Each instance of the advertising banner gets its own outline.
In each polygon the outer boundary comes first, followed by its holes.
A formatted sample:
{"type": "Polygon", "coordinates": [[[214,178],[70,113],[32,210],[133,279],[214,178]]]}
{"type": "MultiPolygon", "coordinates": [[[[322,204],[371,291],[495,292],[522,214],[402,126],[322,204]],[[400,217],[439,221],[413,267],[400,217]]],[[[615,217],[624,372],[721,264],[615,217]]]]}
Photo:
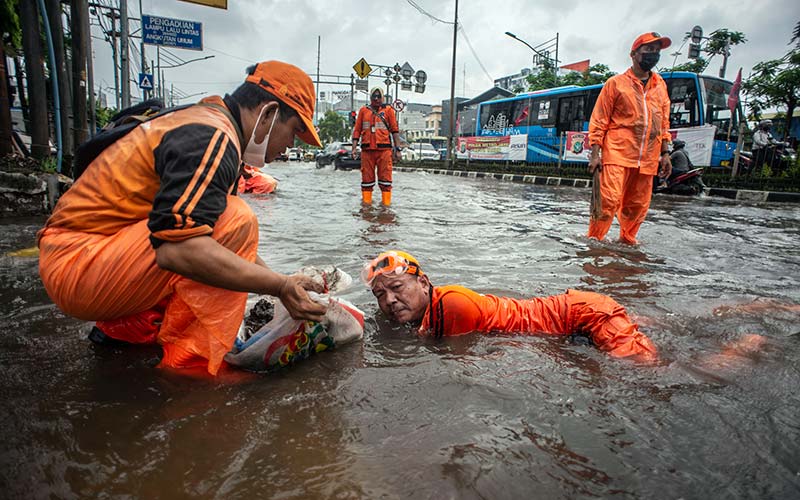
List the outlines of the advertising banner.
{"type": "MultiPolygon", "coordinates": [[[[701,166],[711,165],[711,158],[716,127],[708,125],[706,126],[675,129],[670,130],[673,141],[677,139],[683,140],[686,144],[685,149],[694,165],[701,166]]],[[[565,132],[565,143],[562,157],[566,161],[579,161],[588,163],[591,151],[589,144],[588,132],[570,132],[565,132]]]]}
{"type": "Polygon", "coordinates": [[[563,154],[563,159],[567,161],[583,161],[588,162],[591,149],[589,146],[589,141],[588,132],[571,132],[566,132],[566,142],[563,154]]]}
{"type": "Polygon", "coordinates": [[[526,159],[527,145],[527,134],[504,136],[481,136],[459,137],[458,141],[457,158],[477,160],[523,161],[526,159]]]}

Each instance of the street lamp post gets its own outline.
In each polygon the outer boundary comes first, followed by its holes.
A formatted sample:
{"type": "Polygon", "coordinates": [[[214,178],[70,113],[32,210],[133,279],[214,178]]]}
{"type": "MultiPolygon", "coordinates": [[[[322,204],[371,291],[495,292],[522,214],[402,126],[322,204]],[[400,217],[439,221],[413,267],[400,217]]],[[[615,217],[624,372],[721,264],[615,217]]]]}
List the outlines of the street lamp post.
{"type": "MultiPolygon", "coordinates": [[[[550,60],[549,54],[544,54],[528,43],[511,32],[507,31],[506,30],[505,34],[510,37],[522,43],[532,50],[540,59],[546,60],[550,60]]],[[[558,55],[557,53],[558,49],[558,33],[556,39],[556,60],[554,66],[554,72],[557,77],[558,70],[558,63],[557,59],[558,55]]],[[[548,41],[552,43],[552,40],[548,41]]]]}

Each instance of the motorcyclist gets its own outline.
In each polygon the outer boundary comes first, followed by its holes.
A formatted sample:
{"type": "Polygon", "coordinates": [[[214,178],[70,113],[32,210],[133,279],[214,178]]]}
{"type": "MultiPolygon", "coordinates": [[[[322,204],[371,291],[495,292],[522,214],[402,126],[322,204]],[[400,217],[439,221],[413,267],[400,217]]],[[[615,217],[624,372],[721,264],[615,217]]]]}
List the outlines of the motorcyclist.
{"type": "Polygon", "coordinates": [[[759,122],[758,128],[753,137],[753,144],[752,148],[753,156],[753,162],[754,168],[759,169],[762,167],[766,159],[767,149],[777,144],[771,133],[771,129],[773,124],[771,120],[766,119],[759,122]]]}
{"type": "Polygon", "coordinates": [[[683,174],[694,168],[694,166],[688,154],[685,150],[685,141],[677,139],[673,141],[673,150],[670,156],[673,169],[672,176],[683,174]]]}

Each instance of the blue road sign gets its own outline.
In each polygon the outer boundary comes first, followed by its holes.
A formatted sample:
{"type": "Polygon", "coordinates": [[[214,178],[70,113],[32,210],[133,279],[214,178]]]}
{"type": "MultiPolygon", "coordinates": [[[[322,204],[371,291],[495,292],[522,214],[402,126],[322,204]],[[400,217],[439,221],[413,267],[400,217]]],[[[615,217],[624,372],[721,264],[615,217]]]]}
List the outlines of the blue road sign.
{"type": "Polygon", "coordinates": [[[147,15],[142,15],[142,30],[143,42],[148,44],[166,46],[194,50],[202,50],[202,23],[193,21],[183,20],[147,15]]]}
{"type": "Polygon", "coordinates": [[[145,90],[153,90],[153,74],[139,73],[138,85],[140,89],[145,90]]]}

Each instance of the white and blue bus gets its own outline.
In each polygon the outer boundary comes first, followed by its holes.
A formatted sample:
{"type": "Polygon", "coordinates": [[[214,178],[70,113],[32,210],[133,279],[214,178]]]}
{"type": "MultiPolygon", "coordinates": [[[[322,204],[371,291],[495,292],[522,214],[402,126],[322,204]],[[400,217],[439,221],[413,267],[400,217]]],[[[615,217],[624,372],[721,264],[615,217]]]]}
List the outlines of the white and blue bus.
{"type": "MultiPolygon", "coordinates": [[[[562,134],[569,132],[588,132],[588,121],[603,85],[571,86],[548,89],[482,103],[478,106],[475,136],[507,136],[527,134],[527,146],[526,163],[556,163],[563,145],[562,134]]],[[[728,98],[733,83],[715,77],[687,72],[662,72],[662,76],[667,84],[671,102],[670,119],[672,131],[681,134],[681,129],[694,129],[711,125],[715,127],[712,151],[710,157],[710,167],[730,166],[736,145],[739,121],[744,118],[739,104],[732,115],[728,105],[728,98]]]]}

